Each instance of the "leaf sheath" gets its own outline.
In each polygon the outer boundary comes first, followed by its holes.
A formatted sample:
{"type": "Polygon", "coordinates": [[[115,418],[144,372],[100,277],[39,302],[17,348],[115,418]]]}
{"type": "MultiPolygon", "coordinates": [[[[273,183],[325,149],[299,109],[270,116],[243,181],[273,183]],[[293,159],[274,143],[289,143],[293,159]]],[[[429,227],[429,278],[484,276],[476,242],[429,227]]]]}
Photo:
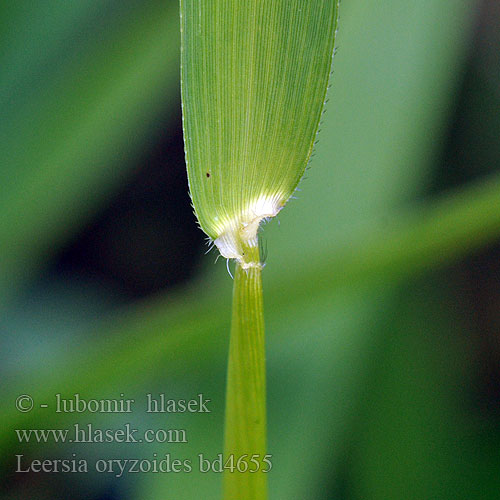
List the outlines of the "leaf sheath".
{"type": "MultiPolygon", "coordinates": [[[[263,500],[267,498],[267,475],[261,471],[268,468],[262,461],[266,453],[266,389],[263,303],[261,267],[254,267],[244,269],[237,265],[234,283],[233,308],[229,355],[226,402],[225,449],[224,458],[228,459],[232,454],[235,465],[239,458],[247,454],[247,459],[256,454],[260,465],[260,472],[224,472],[224,500],[263,500]]],[[[249,463],[250,469],[255,470],[257,465],[249,463]]]]}

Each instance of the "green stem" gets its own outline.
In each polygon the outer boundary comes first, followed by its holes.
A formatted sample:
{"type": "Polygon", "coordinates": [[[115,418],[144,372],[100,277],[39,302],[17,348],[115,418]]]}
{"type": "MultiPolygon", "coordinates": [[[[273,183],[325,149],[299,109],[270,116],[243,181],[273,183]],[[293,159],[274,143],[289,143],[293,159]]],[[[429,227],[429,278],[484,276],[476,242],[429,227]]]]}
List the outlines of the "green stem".
{"type": "Polygon", "coordinates": [[[265,500],[267,496],[267,476],[265,472],[270,466],[263,461],[266,453],[266,389],[263,302],[261,274],[261,266],[244,269],[237,263],[233,293],[233,308],[229,354],[226,403],[225,440],[224,460],[234,464],[234,472],[230,472],[227,468],[224,472],[224,500],[265,500]],[[239,472],[245,468],[245,462],[250,471],[239,472]],[[250,460],[252,456],[256,457],[257,462],[250,460]],[[248,472],[258,468],[259,472],[248,472]]]}

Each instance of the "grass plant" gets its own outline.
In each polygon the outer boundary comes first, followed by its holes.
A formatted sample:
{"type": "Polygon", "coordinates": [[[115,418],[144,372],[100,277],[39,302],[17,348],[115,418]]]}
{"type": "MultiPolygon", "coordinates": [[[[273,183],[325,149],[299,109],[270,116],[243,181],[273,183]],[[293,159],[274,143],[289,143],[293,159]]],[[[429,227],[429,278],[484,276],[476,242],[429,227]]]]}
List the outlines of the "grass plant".
{"type": "Polygon", "coordinates": [[[266,401],[264,327],[261,271],[263,267],[259,253],[258,229],[262,221],[275,217],[289,200],[303,175],[313,149],[325,100],[332,61],[338,10],[337,2],[325,0],[259,1],[216,0],[211,2],[181,0],[181,81],[186,159],[191,198],[199,224],[224,258],[236,261],[226,399],[224,495],[226,499],[267,499],[266,474],[271,463],[266,448],[266,401]]]}

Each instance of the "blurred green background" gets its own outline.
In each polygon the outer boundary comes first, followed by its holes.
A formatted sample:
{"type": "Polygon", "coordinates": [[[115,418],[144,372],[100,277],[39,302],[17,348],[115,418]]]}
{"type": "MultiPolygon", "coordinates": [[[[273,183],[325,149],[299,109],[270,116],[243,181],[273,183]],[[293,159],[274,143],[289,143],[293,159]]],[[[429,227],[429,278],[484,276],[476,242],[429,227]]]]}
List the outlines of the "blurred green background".
{"type": "MultiPolygon", "coordinates": [[[[498,499],[500,480],[500,4],[494,0],[343,0],[330,97],[315,154],[297,197],[262,233],[269,252],[264,277],[268,364],[269,451],[274,457],[269,479],[271,499],[498,499]]],[[[154,0],[7,0],[0,4],[0,258],[1,499],[220,499],[221,474],[196,472],[198,453],[214,458],[221,452],[225,377],[232,280],[213,252],[209,254],[190,208],[183,156],[179,85],[178,1],[154,0]],[[97,428],[186,429],[188,443],[19,443],[15,429],[70,429],[75,424],[93,423],[97,428]],[[154,455],[193,460],[193,472],[187,473],[16,473],[16,454],[26,463],[36,459],[86,459],[90,466],[98,459],[153,459],[154,455]],[[67,397],[137,399],[133,414],[61,414],[54,411],[54,396],[59,393],[67,397]],[[143,409],[146,393],[188,400],[201,393],[210,401],[211,414],[146,414],[143,409]],[[32,395],[36,407],[28,413],[16,411],[15,400],[21,393],[32,395]]]]}

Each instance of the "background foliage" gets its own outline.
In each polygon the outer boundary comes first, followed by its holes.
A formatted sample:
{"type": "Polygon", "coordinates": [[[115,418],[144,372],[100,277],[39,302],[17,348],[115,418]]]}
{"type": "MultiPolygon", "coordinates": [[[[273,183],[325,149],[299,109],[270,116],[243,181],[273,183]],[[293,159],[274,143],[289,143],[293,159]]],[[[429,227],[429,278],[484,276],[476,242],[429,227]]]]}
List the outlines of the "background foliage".
{"type": "MultiPolygon", "coordinates": [[[[271,498],[323,499],[496,498],[500,484],[499,417],[500,371],[498,285],[500,114],[499,8],[497,2],[466,0],[343,0],[330,99],[313,160],[297,198],[263,232],[269,255],[263,279],[268,337],[269,447],[275,468],[269,478],[271,498]]],[[[225,369],[232,283],[214,254],[204,255],[203,236],[196,227],[188,199],[180,127],[178,2],[127,0],[7,1],[0,8],[0,195],[1,425],[2,498],[182,499],[219,497],[221,480],[218,474],[137,475],[14,474],[15,456],[64,458],[75,452],[84,457],[151,457],[153,452],[187,457],[221,452],[225,369]],[[14,428],[60,428],[92,421],[101,427],[120,427],[125,416],[76,417],[39,409],[23,415],[14,409],[16,396],[29,393],[39,402],[52,401],[55,393],[88,397],[144,397],[148,392],[186,399],[202,392],[213,401],[211,415],[145,415],[137,410],[128,420],[134,426],[187,428],[190,443],[171,445],[19,445],[14,428]]]]}

